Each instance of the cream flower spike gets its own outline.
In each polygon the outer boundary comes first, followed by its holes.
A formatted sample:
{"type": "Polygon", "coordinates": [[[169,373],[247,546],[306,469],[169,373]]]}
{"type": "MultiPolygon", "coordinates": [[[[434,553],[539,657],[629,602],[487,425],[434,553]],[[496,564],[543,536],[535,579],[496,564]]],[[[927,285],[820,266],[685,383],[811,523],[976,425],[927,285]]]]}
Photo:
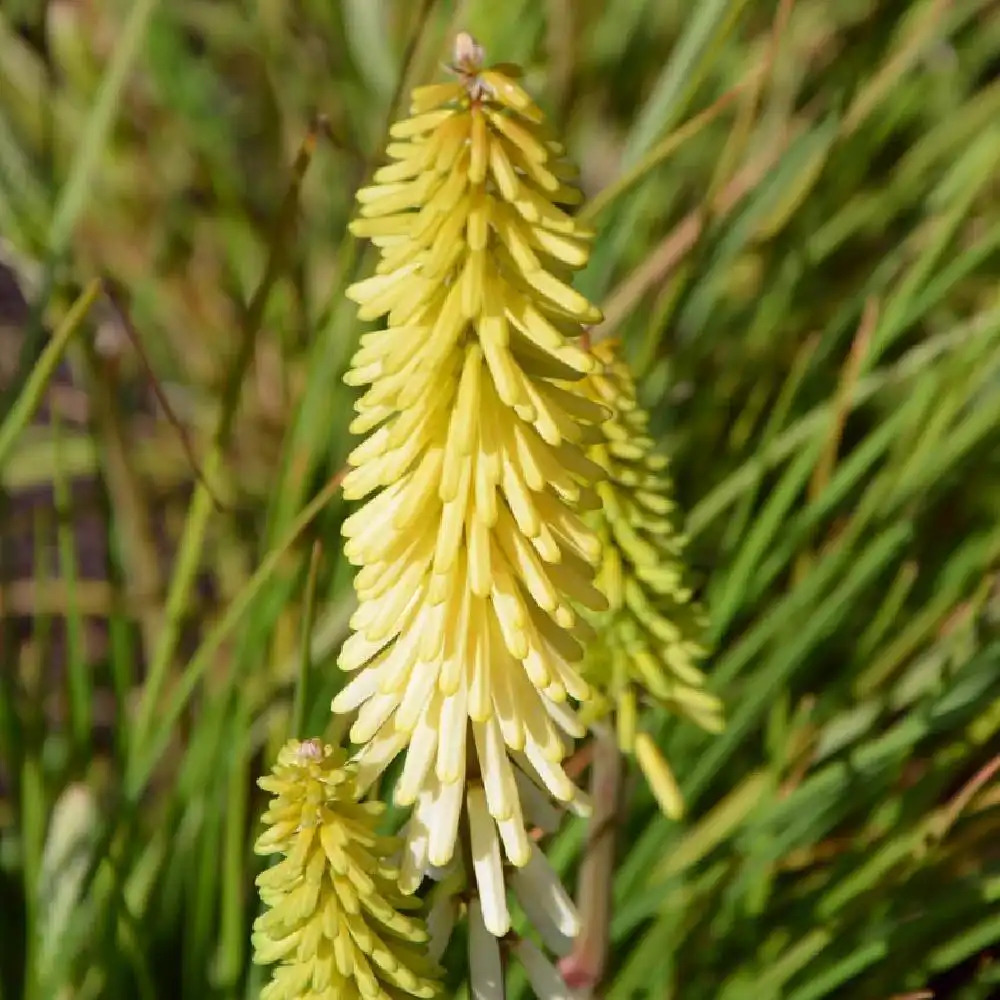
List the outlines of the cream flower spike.
{"type": "MultiPolygon", "coordinates": [[[[345,497],[366,502],[344,524],[346,557],[360,569],[354,583],[360,603],[338,664],[355,675],[332,703],[336,713],[358,712],[351,732],[362,782],[373,781],[404,748],[407,755],[394,791],[397,805],[413,805],[402,866],[403,886],[414,891],[427,870],[451,861],[464,805],[477,843],[476,875],[495,886],[502,858],[519,867],[531,859],[519,786],[534,785],[559,802],[585,806],[560,765],[573,741],[586,733],[571,705],[590,696],[577,668],[592,632],[576,608],[603,609],[607,600],[592,584],[601,544],[581,515],[600,506],[595,486],[603,471],[584,454],[598,440],[607,409],[583,390],[580,379],[598,364],[577,340],[601,313],[567,283],[571,272],[587,263],[591,234],[565,209],[580,202],[573,171],[511,67],[483,68],[480,47],[465,33],[456,40],[452,81],[415,89],[409,118],[391,126],[390,161],[358,195],[360,215],[350,227],[380,250],[376,274],[347,289],[364,321],[384,317],[384,328],[364,335],[345,381],[368,388],[357,404],[352,432],[367,435],[350,455],[345,497]]],[[[507,920],[499,904],[488,915],[493,933],[503,934],[507,920]]]]}
{"type": "Polygon", "coordinates": [[[282,749],[272,773],[259,780],[260,786],[276,795],[262,818],[267,827],[254,846],[257,854],[282,854],[284,859],[257,877],[261,898],[268,908],[254,923],[255,963],[280,962],[260,1000],[401,1000],[405,997],[429,998],[437,995],[436,969],[424,951],[427,934],[422,921],[403,912],[419,906],[413,898],[401,895],[396,884],[397,871],[386,859],[399,848],[395,838],[379,836],[374,829],[384,804],[376,802],[358,804],[355,774],[344,753],[314,740],[291,741],[282,749]]]}
{"type": "Polygon", "coordinates": [[[589,457],[607,471],[607,477],[598,487],[603,507],[591,520],[602,541],[603,556],[596,583],[609,600],[609,610],[592,618],[599,638],[588,649],[583,671],[598,695],[588,707],[588,718],[613,711],[621,750],[634,754],[664,813],[676,819],[683,813],[683,803],[671,770],[648,734],[636,731],[639,699],[687,718],[715,733],[724,727],[720,699],[704,690],[705,676],[696,664],[706,653],[700,640],[705,618],[684,582],[683,537],[674,525],[672,484],[666,472],[667,460],[656,453],[648,429],[649,415],[637,404],[635,382],[614,341],[602,341],[592,349],[603,367],[585,382],[594,399],[608,405],[613,416],[603,425],[604,441],[590,450],[589,457]]]}

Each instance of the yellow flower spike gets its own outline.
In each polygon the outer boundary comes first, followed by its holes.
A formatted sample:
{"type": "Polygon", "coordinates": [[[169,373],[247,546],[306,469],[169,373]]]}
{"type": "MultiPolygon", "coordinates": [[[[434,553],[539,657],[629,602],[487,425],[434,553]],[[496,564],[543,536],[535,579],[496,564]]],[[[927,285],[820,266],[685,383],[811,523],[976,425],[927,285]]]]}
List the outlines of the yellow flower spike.
{"type": "MultiPolygon", "coordinates": [[[[351,452],[344,496],[367,501],[344,525],[346,556],[356,566],[359,607],[339,660],[343,669],[360,671],[332,703],[334,712],[358,712],[352,731],[360,777],[371,782],[404,747],[407,755],[395,791],[396,803],[413,806],[403,853],[401,885],[413,892],[429,866],[447,865],[455,851],[463,804],[473,822],[480,877],[495,880],[498,856],[524,866],[531,854],[518,794],[518,775],[564,803],[577,795],[561,764],[581,726],[567,700],[590,694],[576,667],[590,628],[569,606],[574,599],[596,608],[605,602],[593,582],[601,541],[580,515],[599,502],[594,487],[604,471],[582,452],[599,434],[608,409],[588,394],[581,379],[597,365],[580,344],[584,324],[600,320],[600,312],[566,282],[568,273],[586,264],[591,236],[565,208],[580,201],[568,166],[543,124],[543,116],[506,66],[483,69],[483,51],[469,35],[457,37],[452,68],[459,82],[418,87],[411,97],[411,117],[392,126],[387,165],[361,193],[353,233],[373,239],[381,257],[375,273],[347,290],[363,318],[384,317],[385,329],[364,336],[345,381],[365,388],[352,429],[369,436],[351,452]]],[[[501,934],[506,921],[496,898],[486,914],[490,930],[501,934]]]]}
{"type": "Polygon", "coordinates": [[[637,731],[637,702],[639,698],[693,721],[709,731],[718,732],[723,724],[721,701],[702,689],[704,676],[696,664],[705,654],[699,638],[704,628],[703,616],[684,583],[683,538],[674,526],[670,479],[665,474],[666,460],[652,451],[656,445],[648,433],[648,414],[638,405],[633,378],[612,340],[596,344],[592,352],[603,367],[586,379],[585,386],[592,399],[610,407],[613,416],[602,425],[603,441],[591,448],[587,456],[606,471],[606,479],[597,486],[603,508],[589,518],[604,546],[595,584],[607,599],[608,611],[589,615],[598,637],[588,648],[582,673],[601,695],[586,707],[588,720],[613,711],[623,750],[636,756],[665,814],[676,817],[682,810],[678,790],[667,765],[647,734],[637,731]]]}
{"type": "Polygon", "coordinates": [[[428,937],[422,920],[402,912],[419,905],[398,890],[396,871],[386,859],[399,848],[396,839],[377,835],[375,827],[383,806],[379,803],[358,803],[356,776],[344,753],[314,740],[291,741],[283,747],[271,773],[258,781],[261,787],[275,795],[262,819],[267,827],[254,846],[258,855],[281,854],[284,859],[257,877],[261,899],[268,908],[255,922],[253,931],[254,961],[260,964],[279,962],[260,1000],[397,1000],[405,995],[421,998],[437,996],[437,970],[421,947],[428,937]]]}

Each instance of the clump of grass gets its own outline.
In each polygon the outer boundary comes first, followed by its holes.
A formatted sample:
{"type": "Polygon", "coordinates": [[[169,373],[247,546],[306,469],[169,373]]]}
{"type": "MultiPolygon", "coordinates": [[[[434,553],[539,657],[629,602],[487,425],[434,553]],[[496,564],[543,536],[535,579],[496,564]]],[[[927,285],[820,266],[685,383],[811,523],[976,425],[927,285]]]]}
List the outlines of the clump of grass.
{"type": "MultiPolygon", "coordinates": [[[[473,31],[492,54],[526,66],[525,80],[581,165],[594,253],[575,287],[600,305],[634,370],[653,434],[668,451],[697,596],[708,613],[708,689],[727,705],[727,729],[712,737],[658,715],[644,721],[677,777],[687,816],[668,821],[640,782],[618,812],[611,904],[584,909],[585,931],[608,938],[605,996],[882,997],[927,989],[971,1000],[995,989],[997,789],[997,463],[1000,217],[996,189],[999,21],[990,3],[749,3],[715,0],[696,5],[423,3],[265,4],[243,9],[150,1],[132,5],[18,4],[0,14],[0,226],[30,314],[0,325],[0,490],[0,996],[254,996],[262,984],[248,954],[260,802],[252,784],[285,739],[298,684],[305,731],[341,741],[327,708],[342,681],[333,664],[353,610],[350,571],[335,541],[346,512],[334,479],[346,459],[352,391],[339,382],[362,330],[342,292],[368,265],[347,229],[354,194],[372,171],[401,87],[430,80],[457,26],[473,31]],[[99,297],[81,323],[71,306],[97,277],[128,290],[128,318],[186,438],[149,403],[148,376],[109,300],[99,297]],[[72,485],[95,482],[106,552],[95,566],[71,524],[83,522],[72,485]],[[318,112],[325,134],[300,185],[292,162],[318,112]],[[59,385],[45,381],[65,342],[59,385]],[[39,401],[59,419],[31,418],[39,401]]],[[[580,819],[545,845],[563,879],[591,864],[598,842],[580,819]]],[[[462,991],[464,960],[448,952],[449,991],[462,991]]],[[[515,967],[507,993],[527,995],[515,967]]]]}

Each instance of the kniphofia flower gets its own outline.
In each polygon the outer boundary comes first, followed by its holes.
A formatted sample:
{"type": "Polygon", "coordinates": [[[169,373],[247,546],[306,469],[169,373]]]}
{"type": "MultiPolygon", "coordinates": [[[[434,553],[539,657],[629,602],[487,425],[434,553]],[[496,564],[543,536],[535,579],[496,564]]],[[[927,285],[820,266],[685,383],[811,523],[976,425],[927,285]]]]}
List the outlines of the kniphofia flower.
{"type": "Polygon", "coordinates": [[[509,923],[503,894],[502,859],[521,867],[532,858],[523,804],[543,790],[560,803],[580,802],[561,764],[572,739],[585,733],[571,705],[590,695],[577,668],[592,632],[576,608],[603,609],[607,601],[592,582],[600,541],[580,515],[600,505],[593,485],[603,472],[584,453],[598,439],[606,410],[582,389],[580,378],[597,366],[577,338],[601,313],[567,283],[572,271],[587,262],[591,233],[566,210],[580,201],[573,171],[511,67],[482,68],[482,51],[467,34],[457,40],[453,81],[415,89],[409,117],[392,127],[387,164],[359,194],[360,216],[350,228],[373,242],[381,255],[374,275],[349,288],[363,321],[385,317],[384,328],[364,335],[346,381],[367,386],[351,430],[367,437],[351,454],[343,493],[366,503],[345,522],[346,556],[360,568],[354,583],[360,603],[338,663],[355,675],[333,702],[334,712],[358,711],[351,733],[363,782],[372,780],[406,748],[394,800],[414,807],[407,829],[402,884],[412,891],[430,867],[446,865],[454,854],[463,802],[468,814],[485,921],[493,934],[504,934],[509,923]]]}
{"type": "Polygon", "coordinates": [[[260,894],[268,909],[255,921],[253,937],[255,963],[279,963],[260,1000],[401,1000],[405,997],[429,998],[436,995],[436,970],[421,947],[427,936],[422,920],[410,913],[420,904],[397,888],[398,871],[387,860],[399,847],[397,839],[378,835],[374,830],[384,804],[377,802],[358,803],[356,776],[343,751],[312,741],[291,741],[282,749],[272,773],[260,779],[259,786],[275,794],[262,820],[268,826],[255,845],[257,854],[281,854],[284,858],[257,878],[260,894]]]}
{"type": "Polygon", "coordinates": [[[701,638],[705,618],[685,581],[684,538],[675,525],[671,483],[665,455],[658,454],[648,430],[649,414],[637,403],[635,382],[614,341],[606,340],[593,347],[602,367],[585,381],[594,399],[607,406],[612,416],[602,425],[604,440],[591,449],[588,456],[607,472],[597,488],[603,503],[591,519],[602,542],[602,559],[596,583],[608,599],[609,609],[593,618],[598,638],[588,648],[584,671],[597,696],[587,708],[591,716],[614,710],[620,748],[634,753],[665,813],[676,816],[683,808],[671,771],[649,735],[637,730],[638,703],[643,700],[690,719],[712,732],[722,729],[722,706],[718,698],[704,690],[705,676],[696,664],[705,654],[701,638]]]}

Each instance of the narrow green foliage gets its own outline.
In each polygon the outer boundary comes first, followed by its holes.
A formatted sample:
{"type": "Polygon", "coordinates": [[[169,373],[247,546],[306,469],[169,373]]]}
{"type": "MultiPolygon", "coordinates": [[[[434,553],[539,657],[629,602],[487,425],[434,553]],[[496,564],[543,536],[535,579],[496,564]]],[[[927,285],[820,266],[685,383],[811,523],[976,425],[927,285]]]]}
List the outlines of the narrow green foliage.
{"type": "MultiPolygon", "coordinates": [[[[605,314],[590,336],[620,341],[621,425],[642,454],[618,457],[607,532],[637,580],[650,544],[677,569],[593,621],[599,643],[651,652],[653,684],[639,683],[634,656],[599,656],[586,666],[660,782],[628,781],[613,824],[618,846],[608,911],[586,916],[609,942],[603,996],[747,1000],[877,1000],[917,993],[976,1000],[997,992],[997,741],[1000,734],[1000,473],[996,445],[1000,416],[1000,200],[998,196],[1000,23],[992,0],[784,0],[469,2],[70,3],[21,0],[0,11],[0,999],[257,1000],[272,970],[253,965],[248,930],[260,915],[253,847],[266,803],[253,782],[297,728],[339,745],[355,719],[330,720],[329,705],[346,681],[335,665],[356,607],[340,529],[349,512],[335,477],[350,453],[354,389],[341,380],[367,329],[343,291],[378,264],[347,231],[359,191],[382,166],[394,96],[439,79],[456,31],[474,31],[494,59],[524,66],[519,85],[534,98],[579,170],[586,207],[569,213],[594,231],[588,267],[559,275],[605,314]],[[95,276],[125,290],[129,320],[187,441],[168,419],[95,276]],[[721,733],[692,724],[682,692],[708,692],[726,707],[721,733]],[[308,174],[289,168],[304,137],[318,140],[308,174]],[[647,475],[653,489],[630,501],[623,486],[647,475]]],[[[530,831],[567,886],[594,845],[586,819],[574,817],[553,835],[530,831]]],[[[443,954],[442,996],[467,996],[464,930],[443,954]]],[[[402,823],[402,811],[351,804],[375,839],[402,823]]],[[[516,955],[505,983],[510,998],[530,996],[516,955]]],[[[585,786],[589,744],[565,766],[585,786]]],[[[398,773],[390,767],[371,795],[388,802],[398,773]]]]}

